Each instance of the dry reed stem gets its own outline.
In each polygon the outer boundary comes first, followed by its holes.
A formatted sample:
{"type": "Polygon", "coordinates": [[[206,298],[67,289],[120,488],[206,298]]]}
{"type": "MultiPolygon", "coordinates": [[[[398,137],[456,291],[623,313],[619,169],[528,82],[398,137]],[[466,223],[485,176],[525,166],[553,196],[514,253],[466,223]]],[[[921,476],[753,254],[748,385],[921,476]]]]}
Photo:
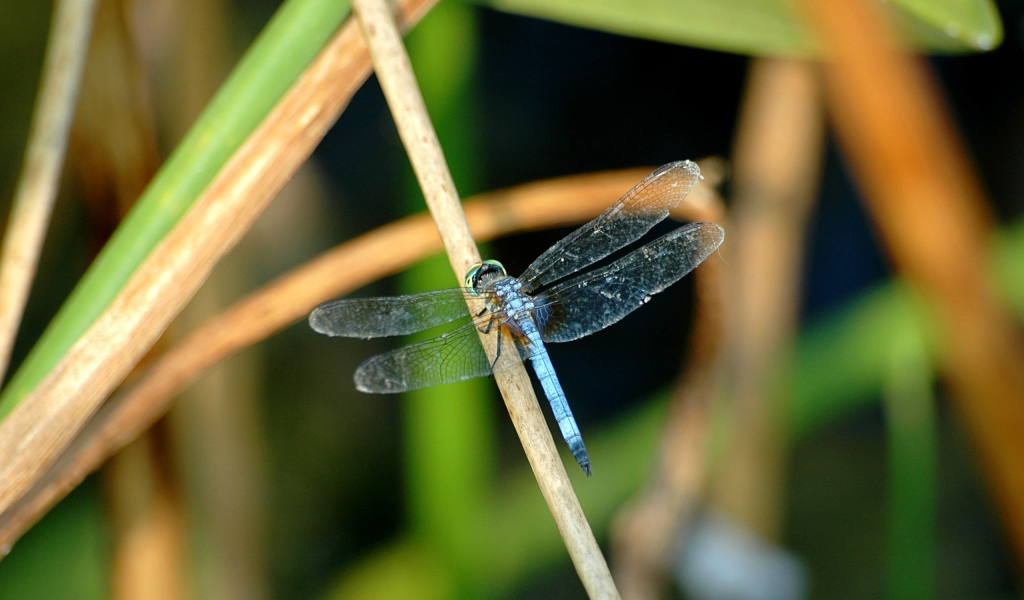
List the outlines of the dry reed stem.
{"type": "MultiPolygon", "coordinates": [[[[337,33],[259,127],[241,147],[179,223],[135,272],[120,294],[53,370],[0,424],[0,516],[37,481],[55,461],[108,394],[120,382],[204,280],[218,259],[229,250],[314,148],[369,73],[368,55],[351,18],[337,33]]],[[[402,5],[407,19],[414,22],[432,4],[426,0],[411,0],[402,5]]],[[[10,546],[0,545],[0,556],[10,546]]]]}
{"type": "Polygon", "coordinates": [[[0,379],[6,371],[36,268],[55,200],[86,59],[96,0],[59,0],[54,9],[44,63],[42,80],[32,119],[25,161],[15,194],[0,257],[0,379]]]}
{"type": "MultiPolygon", "coordinates": [[[[353,8],[359,17],[373,60],[377,75],[432,216],[435,222],[456,277],[462,277],[473,264],[481,260],[460,203],[456,189],[415,79],[407,53],[386,0],[353,0],[353,8]]],[[[619,598],[607,565],[575,494],[541,410],[525,367],[521,365],[495,374],[495,378],[537,481],[584,587],[591,598],[619,598]]],[[[481,340],[491,360],[496,357],[496,334],[481,334],[481,340]]],[[[482,306],[482,301],[470,302],[470,310],[475,313],[482,306]]]]}
{"type": "MultiPolygon", "coordinates": [[[[714,256],[695,271],[696,306],[687,363],[675,387],[660,446],[657,465],[648,485],[617,514],[612,525],[612,539],[614,572],[624,598],[631,600],[662,597],[671,555],[681,528],[698,506],[704,486],[710,410],[717,391],[718,375],[721,371],[728,265],[714,256]]],[[[704,204],[692,220],[717,222],[729,231],[724,205],[719,201],[704,204]]]]}
{"type": "MultiPolygon", "coordinates": [[[[47,473],[10,509],[0,516],[0,547],[10,546],[39,518],[113,454],[147,430],[165,413],[175,396],[208,369],[245,348],[306,317],[317,304],[345,294],[378,279],[400,271],[442,249],[440,238],[428,214],[411,216],[358,237],[327,252],[303,266],[284,275],[208,321],[160,357],[125,389],[106,402],[47,473]]],[[[512,233],[579,224],[594,217],[652,170],[644,168],[561,178],[482,195],[465,203],[465,212],[475,238],[484,241],[512,233]]],[[[677,219],[705,220],[708,206],[721,203],[712,190],[717,183],[715,166],[701,160],[706,185],[697,186],[672,214],[677,219]]]]}
{"type": "Polygon", "coordinates": [[[824,110],[817,68],[809,62],[783,59],[757,59],[751,66],[734,147],[732,220],[735,241],[732,248],[726,326],[728,365],[722,379],[731,410],[730,442],[713,482],[712,502],[729,517],[768,540],[778,539],[783,509],[783,435],[774,419],[778,409],[772,404],[780,395],[780,375],[786,371],[790,343],[795,335],[806,224],[818,187],[824,148],[824,110]]]}
{"type": "Polygon", "coordinates": [[[830,55],[825,67],[829,105],[840,140],[864,192],[865,200],[897,266],[914,285],[933,300],[942,336],[944,369],[958,407],[979,450],[980,458],[1020,565],[1024,565],[1024,368],[1024,353],[1014,321],[999,304],[987,274],[992,225],[987,202],[935,86],[922,61],[910,56],[892,33],[879,6],[868,0],[803,0],[799,4],[830,55]]]}

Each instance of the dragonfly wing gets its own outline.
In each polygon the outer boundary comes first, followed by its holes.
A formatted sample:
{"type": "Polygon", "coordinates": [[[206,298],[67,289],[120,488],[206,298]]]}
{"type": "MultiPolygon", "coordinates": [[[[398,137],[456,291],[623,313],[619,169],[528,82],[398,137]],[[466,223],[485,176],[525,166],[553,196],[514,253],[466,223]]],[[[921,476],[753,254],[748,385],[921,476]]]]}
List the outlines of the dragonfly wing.
{"type": "Polygon", "coordinates": [[[501,348],[497,361],[492,365],[485,352],[478,335],[478,327],[486,326],[486,320],[470,322],[440,336],[372,357],[363,363],[357,370],[354,377],[357,389],[367,393],[396,393],[465,380],[488,375],[495,371],[501,371],[521,362],[529,356],[524,345],[504,328],[499,328],[495,331],[501,342],[501,348]]]}
{"type": "Polygon", "coordinates": [[[691,271],[717,249],[724,237],[723,229],[715,223],[695,223],[680,228],[648,244],[601,269],[581,275],[554,287],[539,296],[537,304],[542,307],[537,313],[544,342],[565,342],[575,340],[598,331],[618,321],[649,300],[651,296],[667,288],[691,271]]]}
{"type": "Polygon", "coordinates": [[[424,330],[469,316],[469,310],[466,303],[467,292],[460,287],[402,296],[344,299],[321,304],[310,313],[309,323],[314,330],[325,335],[368,339],[372,338],[405,335],[424,330]]]}
{"type": "Polygon", "coordinates": [[[654,171],[599,216],[575,231],[540,255],[519,279],[524,282],[524,290],[528,292],[555,281],[599,260],[640,238],[665,217],[685,197],[700,178],[699,166],[689,160],[665,165],[654,171]]]}

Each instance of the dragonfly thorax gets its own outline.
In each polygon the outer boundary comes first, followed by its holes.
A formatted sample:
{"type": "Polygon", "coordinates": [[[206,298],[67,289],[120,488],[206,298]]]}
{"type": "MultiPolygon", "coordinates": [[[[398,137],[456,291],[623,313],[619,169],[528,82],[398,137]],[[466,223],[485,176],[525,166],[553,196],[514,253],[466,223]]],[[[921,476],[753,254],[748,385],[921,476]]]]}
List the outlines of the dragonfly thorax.
{"type": "Polygon", "coordinates": [[[518,279],[507,276],[490,283],[490,288],[500,301],[494,303],[492,310],[502,310],[511,320],[518,320],[533,311],[535,307],[533,298],[522,291],[523,283],[518,279]]]}

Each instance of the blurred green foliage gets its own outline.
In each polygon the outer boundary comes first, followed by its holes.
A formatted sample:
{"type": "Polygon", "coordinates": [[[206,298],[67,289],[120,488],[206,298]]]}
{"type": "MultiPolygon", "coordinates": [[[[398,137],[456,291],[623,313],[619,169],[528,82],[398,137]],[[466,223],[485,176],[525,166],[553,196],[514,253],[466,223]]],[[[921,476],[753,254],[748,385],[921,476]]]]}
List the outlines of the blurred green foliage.
{"type": "Polygon", "coordinates": [[[933,375],[923,341],[916,337],[895,340],[890,349],[890,371],[883,395],[888,437],[888,510],[887,577],[888,597],[894,599],[932,599],[936,595],[938,487],[938,427],[936,400],[932,391],[933,375]]]}
{"type": "Polygon", "coordinates": [[[52,600],[97,600],[108,597],[110,565],[109,523],[105,515],[102,495],[96,490],[98,482],[95,478],[85,482],[56,507],[18,543],[16,551],[0,561],[0,600],[23,600],[33,598],[52,600]]]}

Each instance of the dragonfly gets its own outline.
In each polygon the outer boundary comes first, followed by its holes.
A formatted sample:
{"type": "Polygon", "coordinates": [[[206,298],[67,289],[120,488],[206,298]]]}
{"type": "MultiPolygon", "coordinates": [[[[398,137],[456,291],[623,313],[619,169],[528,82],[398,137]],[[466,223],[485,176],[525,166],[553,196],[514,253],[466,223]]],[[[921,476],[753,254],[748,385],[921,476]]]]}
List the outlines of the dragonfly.
{"type": "Polygon", "coordinates": [[[583,439],[544,344],[573,341],[611,326],[689,273],[717,249],[725,237],[721,226],[703,221],[683,226],[600,268],[579,272],[641,238],[668,215],[701,179],[699,167],[692,161],[679,161],[657,168],[605,211],[542,253],[518,278],[510,277],[500,262],[488,259],[469,268],[462,287],[401,296],[343,299],[321,304],[308,316],[311,328],[324,335],[366,339],[408,335],[468,318],[467,322],[435,337],[369,358],[358,367],[353,377],[357,389],[366,393],[397,393],[490,375],[529,360],[546,397],[562,436],[580,467],[590,477],[591,467],[583,439]],[[480,333],[495,335],[494,359],[489,358],[481,341],[480,333]]]}

